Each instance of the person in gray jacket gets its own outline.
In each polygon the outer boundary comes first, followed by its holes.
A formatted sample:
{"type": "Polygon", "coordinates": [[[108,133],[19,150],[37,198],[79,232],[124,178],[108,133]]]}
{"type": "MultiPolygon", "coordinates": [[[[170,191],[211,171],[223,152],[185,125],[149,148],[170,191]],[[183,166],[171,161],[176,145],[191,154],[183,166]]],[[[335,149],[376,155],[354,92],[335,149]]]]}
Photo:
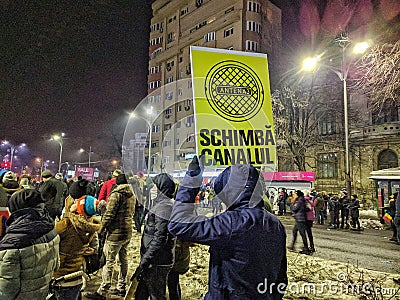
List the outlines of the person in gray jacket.
{"type": "Polygon", "coordinates": [[[6,235],[0,240],[0,299],[45,299],[48,293],[50,282],[54,272],[59,266],[59,243],[60,239],[54,228],[54,221],[49,215],[46,209],[40,193],[34,189],[22,189],[12,195],[8,203],[8,207],[11,213],[7,223],[7,228],[6,235]]]}

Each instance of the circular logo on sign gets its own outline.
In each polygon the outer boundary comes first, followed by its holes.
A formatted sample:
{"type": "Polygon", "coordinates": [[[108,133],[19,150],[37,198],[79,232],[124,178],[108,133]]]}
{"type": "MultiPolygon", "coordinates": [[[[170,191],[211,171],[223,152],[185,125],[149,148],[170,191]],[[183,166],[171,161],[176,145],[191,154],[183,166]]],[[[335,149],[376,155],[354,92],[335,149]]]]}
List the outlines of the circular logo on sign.
{"type": "Polygon", "coordinates": [[[208,103],[216,113],[222,117],[231,121],[240,122],[248,120],[255,116],[262,107],[264,100],[264,90],[260,79],[256,73],[248,66],[238,61],[223,61],[213,66],[208,73],[205,80],[205,92],[208,103]]]}

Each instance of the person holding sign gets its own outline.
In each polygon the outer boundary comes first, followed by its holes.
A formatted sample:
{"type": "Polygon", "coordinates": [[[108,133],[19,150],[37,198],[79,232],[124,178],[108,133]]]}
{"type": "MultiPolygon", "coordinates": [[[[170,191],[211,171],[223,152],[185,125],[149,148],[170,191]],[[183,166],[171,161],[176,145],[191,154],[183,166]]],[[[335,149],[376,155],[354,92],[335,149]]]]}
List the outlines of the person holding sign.
{"type": "Polygon", "coordinates": [[[202,215],[197,215],[193,212],[195,199],[203,180],[202,176],[203,166],[195,155],[192,161],[177,193],[168,229],[173,234],[186,241],[203,244],[210,246],[209,278],[208,289],[205,299],[282,299],[287,285],[286,235],[284,227],[277,218],[263,208],[263,191],[259,171],[251,165],[243,164],[234,165],[227,168],[216,178],[214,185],[215,197],[219,198],[227,207],[225,212],[210,218],[202,215]]]}

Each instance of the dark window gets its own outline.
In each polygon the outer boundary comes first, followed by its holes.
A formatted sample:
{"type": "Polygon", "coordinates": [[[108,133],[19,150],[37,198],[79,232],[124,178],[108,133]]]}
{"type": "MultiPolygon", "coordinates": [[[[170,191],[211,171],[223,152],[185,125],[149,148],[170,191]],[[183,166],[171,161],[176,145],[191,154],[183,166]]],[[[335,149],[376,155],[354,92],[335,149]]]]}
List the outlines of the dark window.
{"type": "Polygon", "coordinates": [[[336,122],[334,114],[328,113],[324,115],[320,122],[320,133],[323,135],[328,135],[335,134],[336,132],[336,122]]]}
{"type": "Polygon", "coordinates": [[[317,158],[317,171],[318,177],[322,179],[331,178],[337,178],[338,174],[338,161],[337,154],[335,153],[322,153],[324,154],[319,154],[317,158]]]}

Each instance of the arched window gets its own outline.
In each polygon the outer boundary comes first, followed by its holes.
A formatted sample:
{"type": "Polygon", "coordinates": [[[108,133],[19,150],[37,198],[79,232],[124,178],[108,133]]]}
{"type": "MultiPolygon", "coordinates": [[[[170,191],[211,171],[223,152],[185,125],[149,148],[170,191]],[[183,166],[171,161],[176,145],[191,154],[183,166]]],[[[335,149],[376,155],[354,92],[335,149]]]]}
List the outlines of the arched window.
{"type": "Polygon", "coordinates": [[[397,154],[394,151],[387,149],[379,153],[378,158],[378,168],[379,170],[383,169],[392,168],[398,167],[398,158],[397,154]]]}

